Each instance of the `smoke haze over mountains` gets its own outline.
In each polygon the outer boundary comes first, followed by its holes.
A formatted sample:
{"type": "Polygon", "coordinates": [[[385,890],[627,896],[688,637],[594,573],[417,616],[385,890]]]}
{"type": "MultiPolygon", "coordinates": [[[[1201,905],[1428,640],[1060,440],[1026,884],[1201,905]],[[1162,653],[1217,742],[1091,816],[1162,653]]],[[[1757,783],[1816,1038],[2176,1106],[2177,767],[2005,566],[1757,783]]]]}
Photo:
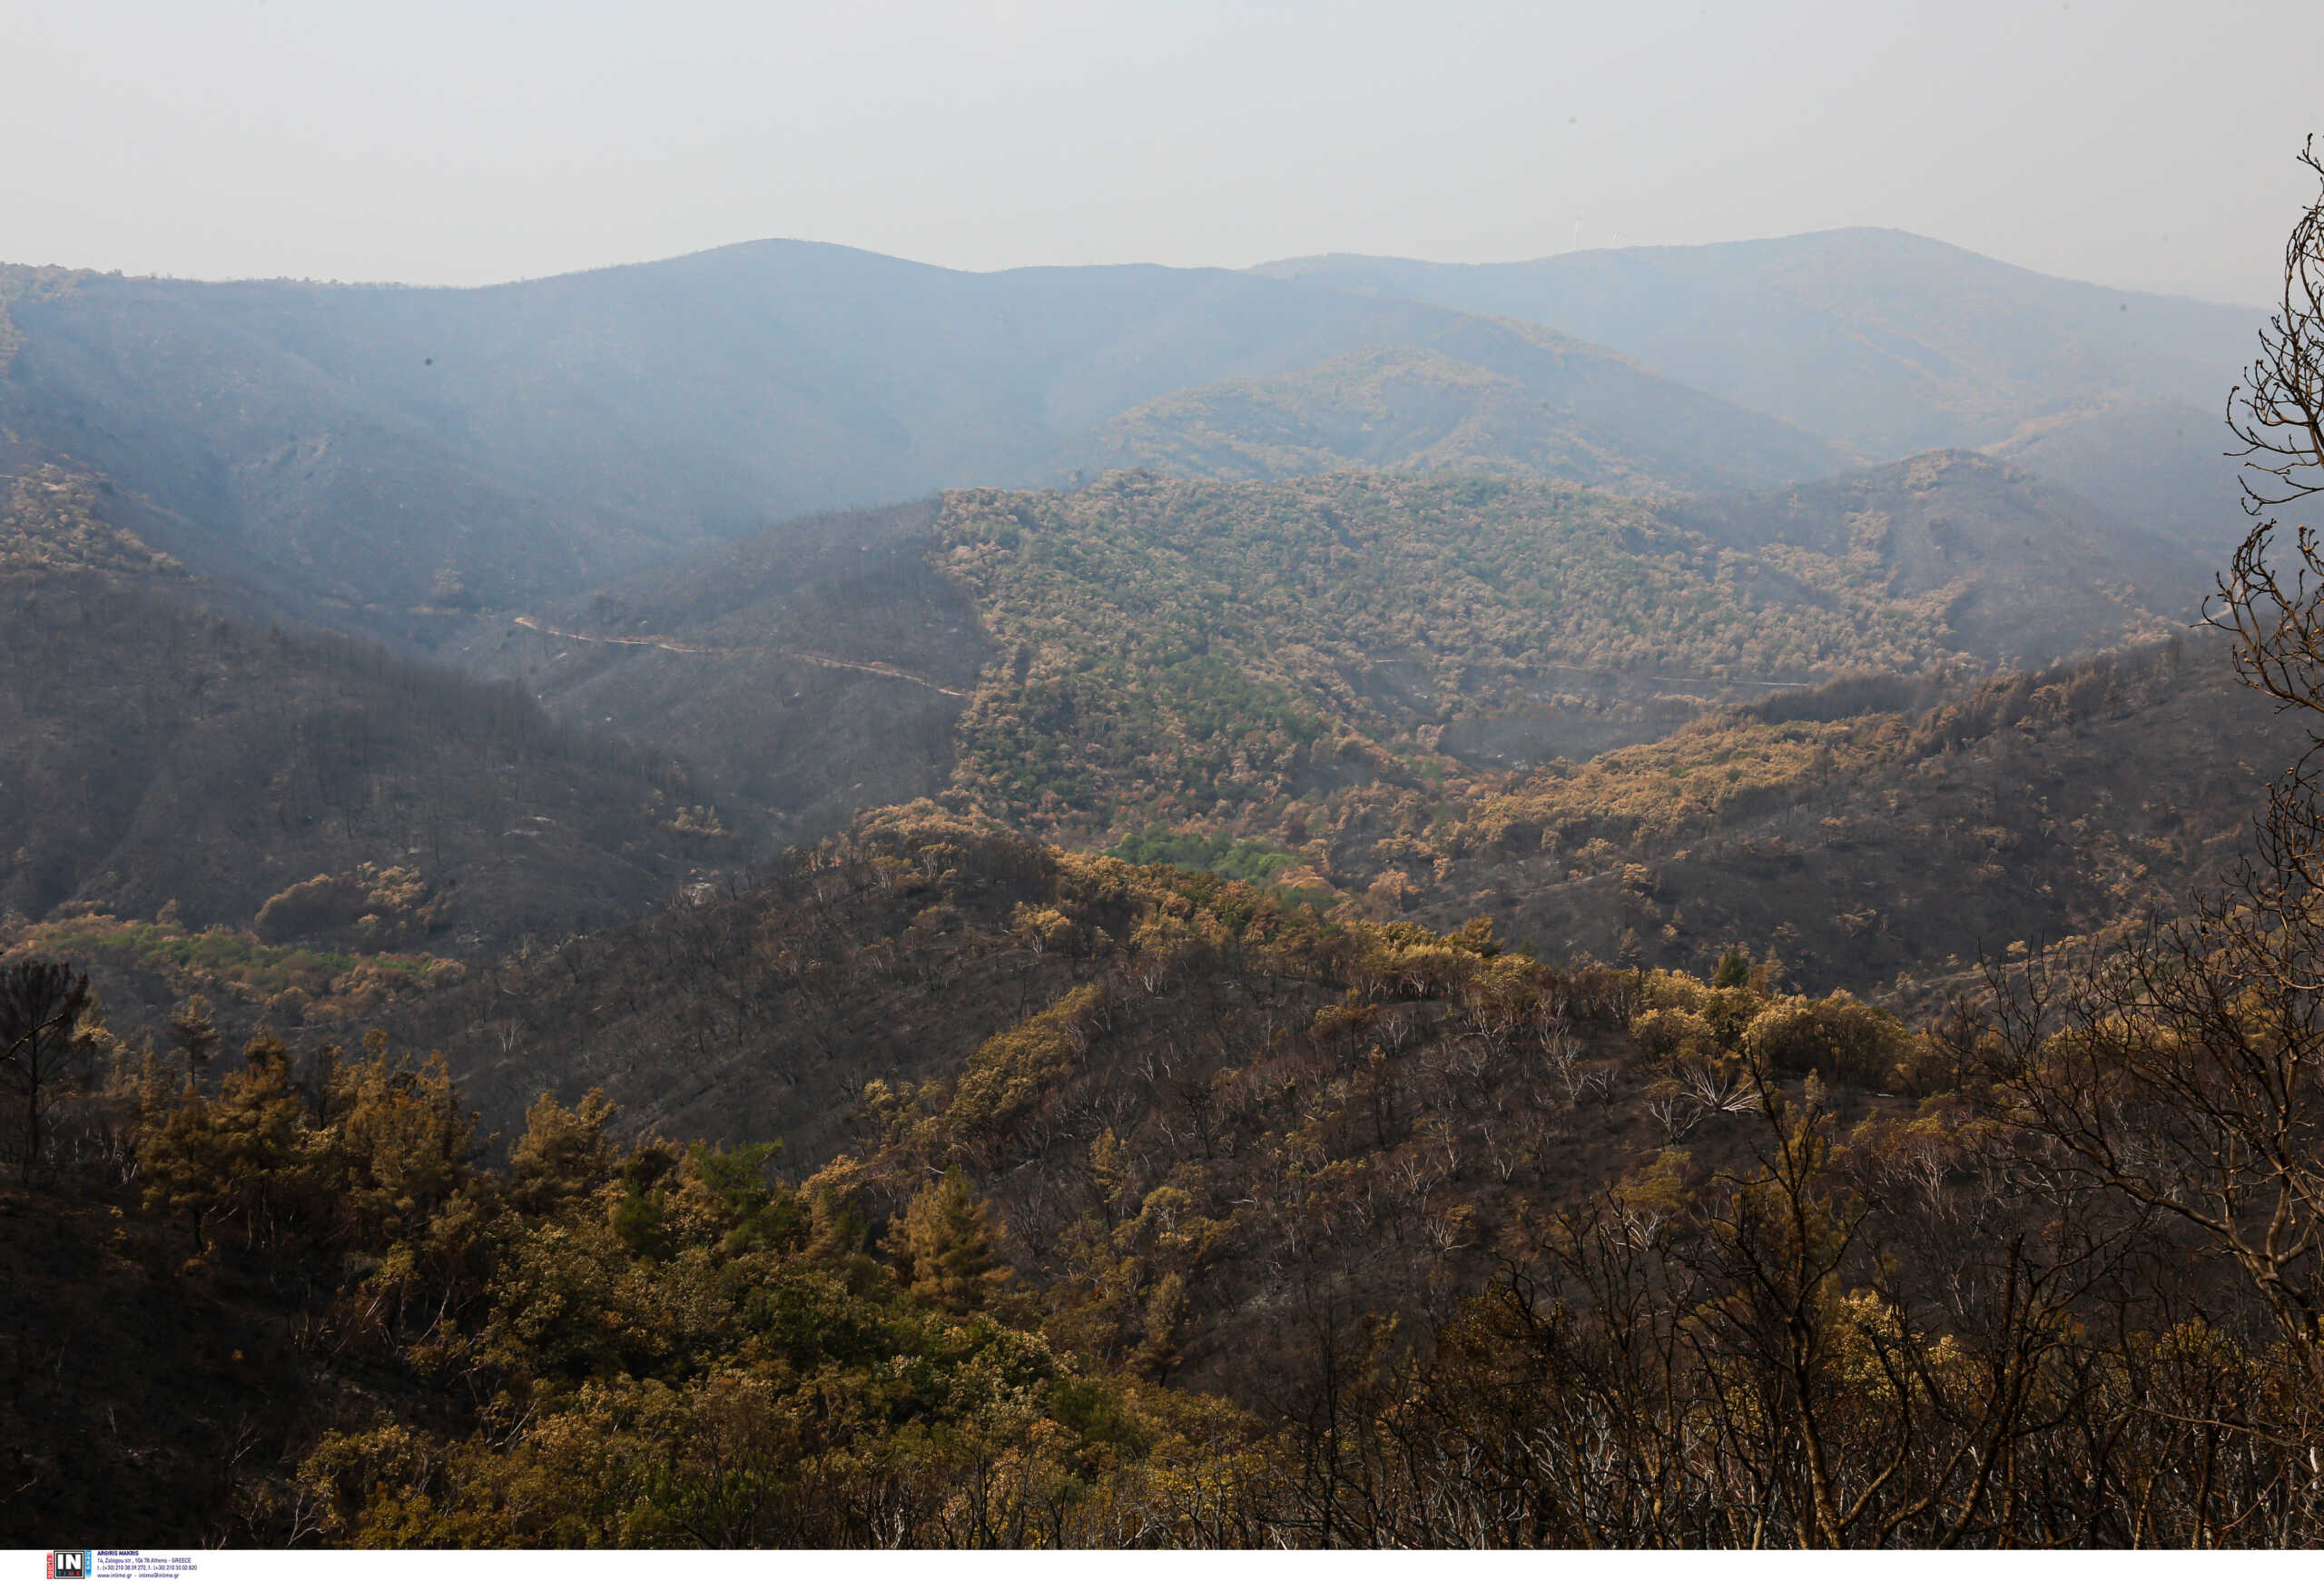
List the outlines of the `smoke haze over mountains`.
{"type": "Polygon", "coordinates": [[[1846,5],[1807,0],[1759,6],[1461,4],[1421,15],[1393,4],[974,5],[923,0],[829,9],[698,0],[670,5],[364,5],[253,0],[199,11],[140,0],[0,7],[0,135],[43,154],[0,173],[8,259],[210,278],[283,276],[471,284],[655,258],[765,236],[835,242],[969,269],[1118,262],[1230,266],[1338,250],[1478,262],[1625,244],[1697,243],[1864,224],[1902,227],[2053,274],[2249,304],[2269,295],[2277,214],[2300,190],[2275,151],[2298,142],[2302,96],[2244,93],[2246,58],[2324,59],[2324,13],[2294,0],[2218,4],[1846,5]]]}

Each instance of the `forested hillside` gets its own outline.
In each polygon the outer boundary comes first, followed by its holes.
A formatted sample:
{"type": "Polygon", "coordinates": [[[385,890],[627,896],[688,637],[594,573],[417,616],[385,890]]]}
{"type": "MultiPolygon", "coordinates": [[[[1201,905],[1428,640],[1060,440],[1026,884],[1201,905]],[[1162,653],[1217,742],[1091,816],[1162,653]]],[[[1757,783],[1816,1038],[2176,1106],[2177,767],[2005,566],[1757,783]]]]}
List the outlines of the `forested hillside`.
{"type": "Polygon", "coordinates": [[[1794,980],[1820,991],[1845,987],[1924,1010],[1961,987],[1979,958],[2084,935],[2108,936],[2146,916],[2176,913],[2192,892],[2223,879],[2247,850],[2250,818],[2268,776],[2298,741],[2234,677],[2215,645],[2157,648],[1994,679],[1916,707],[1909,686],[1854,681],[1689,726],[1662,741],[1529,777],[1393,841],[1362,821],[1334,834],[1320,859],[1348,889],[1368,882],[1384,889],[1382,914],[1406,913],[1439,922],[1488,914],[1507,937],[1535,939],[1545,953],[1686,966],[1736,940],[1761,939],[1794,980]]]}
{"type": "Polygon", "coordinates": [[[1191,477],[1277,478],[1356,467],[1547,476],[1651,497],[1728,486],[1772,464],[1795,474],[1834,469],[1845,453],[1798,430],[1742,428],[1709,401],[1630,362],[1549,330],[1515,321],[1464,318],[1430,336],[1423,346],[1375,346],[1284,375],[1203,385],[1149,400],[1115,418],[1080,445],[1074,458],[1092,470],[1137,466],[1191,477]]]}
{"type": "MultiPolygon", "coordinates": [[[[7,1397],[5,1530],[66,1513],[113,1540],[445,1545],[1577,1543],[2290,1541],[2309,1530],[2294,1454],[2314,1399],[2268,1319],[2265,1283],[2207,1251],[2220,1233],[2139,1213],[2131,1186],[2086,1180],[2043,1151],[2084,1121],[2073,1068],[2026,1067],[2027,1033],[1965,1007],[1924,1034],[1850,997],[1786,994],[1775,963],[1730,949],[1710,977],[1542,964],[1492,935],[1324,918],[1238,882],[1080,857],[924,816],[795,857],[765,893],[665,920],[675,954],[593,950],[472,991],[518,1015],[570,989],[609,997],[577,1021],[522,1030],[419,999],[509,1051],[535,1033],[566,1041],[611,1007],[637,1062],[567,1065],[566,1085],[607,1079],[653,1102],[698,1033],[732,1011],[860,1037],[879,1012],[940,998],[969,1019],[957,1041],[882,1028],[902,1059],[861,1089],[845,1157],[832,1131],[780,1175],[771,1147],[617,1141],[638,1125],[595,1094],[533,1102],[497,1168],[444,1068],[398,1057],[387,1039],[299,1061],[263,1039],[214,1088],[82,1021],[76,1045],[108,1084],[51,1119],[77,1184],[53,1204],[0,1188],[12,1289],[0,1337],[43,1359],[7,1397]],[[704,995],[660,1025],[640,1000],[683,982],[704,995]],[[2229,1392],[2252,1418],[2214,1426],[2199,1410],[2229,1392]]],[[[815,1093],[778,1092],[722,1121],[815,1120],[815,1093]]],[[[2168,1118],[2095,1114],[2141,1139],[2168,1118]]]]}
{"type": "Polygon", "coordinates": [[[146,920],[163,911],[191,934],[212,925],[261,931],[272,940],[361,949],[413,946],[461,954],[630,918],[694,870],[740,855],[672,759],[554,721],[521,694],[336,637],[253,624],[211,607],[209,587],[123,526],[106,481],[36,465],[0,483],[0,734],[7,756],[0,776],[0,910],[36,920],[61,911],[146,920]]]}
{"type": "Polygon", "coordinates": [[[1273,482],[1221,483],[1126,471],[1065,491],[956,490],[928,505],[803,519],[515,619],[476,618],[445,652],[586,723],[666,744],[690,764],[753,852],[831,832],[859,810],[938,794],[1026,831],[1103,847],[1157,825],[1294,845],[1382,796],[1477,795],[1506,773],[1656,738],[1709,708],[1872,668],[1927,677],[2045,661],[2167,631],[2207,580],[2197,558],[2003,463],[1943,453],[1791,490],[1650,502],[1535,479],[1342,472],[1273,482]]]}
{"type": "Polygon", "coordinates": [[[955,722],[993,648],[974,604],[931,564],[932,503],[800,520],[624,581],[586,598],[548,605],[517,619],[478,620],[442,651],[471,670],[512,680],[557,715],[676,750],[715,792],[728,824],[753,855],[841,828],[857,811],[931,794],[947,783],[956,756],[955,722]]]}
{"type": "MultiPolygon", "coordinates": [[[[842,826],[857,810],[933,795],[1021,829],[1100,848],[1159,827],[1257,843],[1281,869],[1323,831],[1393,824],[1412,799],[1448,806],[1497,793],[1509,772],[1657,737],[1707,709],[1866,668],[1927,676],[2160,631],[2184,557],[2001,465],[1948,455],[1803,489],[1656,505],[1547,481],[1352,474],[1231,485],[1123,473],[1068,493],[957,492],[932,505],[799,521],[515,620],[452,617],[445,653],[530,693],[529,702],[323,638],[261,630],[203,606],[249,607],[251,591],[196,576],[120,523],[148,519],[105,479],[26,459],[9,487],[18,752],[10,905],[34,919],[68,902],[143,918],[175,900],[190,925],[247,924],[290,885],[370,867],[414,874],[428,938],[475,947],[594,928],[632,915],[695,868],[726,866],[842,826]],[[2102,558],[2113,581],[2093,586],[2074,568],[2102,558]],[[592,745],[601,735],[655,744],[635,751],[592,745]]],[[[1337,886],[1374,882],[1386,869],[1348,851],[1328,861],[1337,886]]],[[[366,908],[307,931],[341,945],[366,908]]]]}
{"type": "MultiPolygon", "coordinates": [[[[2107,938],[2230,873],[2283,734],[2208,647],[2165,648],[1967,687],[1916,705],[1911,683],[1860,680],[1710,716],[1660,741],[1486,786],[1440,786],[1351,799],[1295,842],[1133,835],[1117,852],[1212,894],[1233,877],[1280,912],[1457,932],[1473,921],[1544,960],[1699,971],[1740,944],[1778,981],[1818,993],[1844,990],[1927,1013],[1974,986],[1979,960],[2082,937],[2107,938]]],[[[843,1143],[846,1105],[873,1080],[918,1083],[967,1058],[980,1042],[1128,961],[1159,901],[1137,899],[1126,870],[1012,840],[990,821],[964,820],[927,805],[872,817],[836,844],[788,855],[758,888],[489,969],[399,1010],[399,1036],[450,1052],[470,1097],[504,1130],[542,1085],[570,1100],[602,1086],[641,1128],[724,1141],[781,1135],[810,1164],[843,1143]]],[[[1169,1019],[1149,1003],[1122,1016],[1156,1036],[1169,1019]]]]}
{"type": "Polygon", "coordinates": [[[951,573],[971,589],[1003,658],[989,669],[962,722],[961,793],[1017,825],[1084,840],[1150,822],[1216,821],[1246,833],[1304,839],[1293,827],[1331,819],[1351,787],[1422,789],[1471,777],[1462,745],[1498,738],[1494,757],[1537,761],[1600,747],[1609,706],[1630,712],[1632,741],[1661,733],[1651,704],[1672,694],[1709,703],[1872,667],[1915,671],[2072,651],[2164,630],[2160,613],[2194,592],[2191,562],[2027,491],[2030,479],[1971,458],[1942,458],[1813,491],[1663,510],[1581,490],[1508,479],[1409,480],[1356,474],[1271,486],[1187,483],[1128,474],[1069,495],[956,494],[939,526],[951,573]],[[2122,583],[2094,588],[2072,568],[2100,555],[2122,583]],[[1994,542],[2001,521],[2027,544],[1994,542]]]}
{"type": "Polygon", "coordinates": [[[1200,387],[1151,400],[1113,420],[1088,448],[1093,469],[1141,468],[1178,476],[1272,479],[1366,467],[1389,470],[1551,477],[1639,494],[1669,488],[1633,459],[1610,450],[1585,433],[1586,415],[1555,403],[1513,378],[1432,351],[1381,349],[1356,352],[1299,373],[1200,387]]]}
{"type": "MultiPolygon", "coordinates": [[[[589,738],[551,721],[523,697],[339,640],[251,628],[138,588],[74,578],[0,584],[8,617],[0,634],[0,726],[14,747],[0,794],[0,843],[15,855],[2,894],[10,910],[38,916],[66,902],[144,917],[172,903],[190,924],[251,924],[281,894],[320,874],[351,875],[366,866],[409,869],[424,896],[413,919],[381,919],[390,932],[470,951],[537,932],[556,934],[628,917],[700,864],[734,851],[716,835],[687,832],[680,820],[694,801],[684,771],[661,756],[589,738]]],[[[356,943],[362,905],[340,915],[330,906],[285,935],[356,943]]]]}
{"type": "MultiPolygon", "coordinates": [[[[2168,643],[2035,673],[1862,675],[1711,706],[1664,739],[1531,772],[1383,776],[1271,842],[1206,821],[1123,836],[1125,861],[1033,842],[975,806],[974,779],[781,858],[650,917],[467,963],[383,951],[344,965],[166,924],[52,921],[12,936],[0,1008],[66,1004],[0,1207],[11,1286],[37,1291],[0,1314],[0,1350],[19,1358],[0,1522],[26,1533],[61,1509],[120,1542],[1217,1544],[1967,1541],[2288,1540],[2310,1529],[2297,1475],[2312,1399],[2269,1293],[2209,1226],[2157,1218],[2138,1193],[2221,1189],[2203,1166],[2093,1180],[2063,1150],[2094,1124],[2142,1160],[2175,1119],[2122,995],[2212,969],[2141,932],[2136,913],[2221,878],[2260,783],[2302,742],[2230,684],[2216,646],[2168,643]],[[143,953],[162,987],[219,981],[292,1035],[227,1054],[210,1003],[116,1027],[47,961],[143,953]],[[2086,1052],[2011,996],[2081,993],[2086,1052]],[[257,991],[322,969],[333,1001],[308,1016],[257,991]],[[2093,1063],[2134,1102],[2096,1102],[2093,1063]],[[1614,1450],[1570,1448],[1611,1424],[1614,1450]]],[[[972,776],[989,699],[1116,655],[1130,698],[1144,641],[1209,640],[1187,657],[1319,653],[1355,637],[1636,641],[1613,610],[1718,612],[1680,578],[1742,558],[1630,500],[1540,481],[1353,478],[1226,487],[1125,474],[1077,495],[964,494],[899,519],[831,518],[827,592],[952,565],[994,643],[958,726],[972,776]],[[1344,600],[1302,569],[1347,549],[1344,600]]],[[[60,509],[20,515],[18,597],[60,628],[166,608],[181,573],[60,509]]],[[[704,610],[735,642],[807,629],[746,544],[704,610]]],[[[1164,698],[1169,721],[1270,719],[1219,668],[1164,698]]],[[[597,608],[611,648],[672,611],[641,591],[597,608]]],[[[352,645],[275,635],[310,680],[352,645]]],[[[707,660],[718,650],[658,635],[644,651],[707,660]]]]}
{"type": "Polygon", "coordinates": [[[1942,598],[1945,623],[1959,648],[1982,657],[2038,666],[2122,638],[2160,630],[2144,614],[2186,618],[2213,585],[2215,563],[2191,545],[2112,514],[2014,465],[1962,451],[1942,451],[1782,490],[1709,497],[1679,503],[1669,512],[1678,522],[1720,544],[1753,551],[1783,568],[1796,557],[1829,563],[1865,589],[1901,601],[1942,598]]]}

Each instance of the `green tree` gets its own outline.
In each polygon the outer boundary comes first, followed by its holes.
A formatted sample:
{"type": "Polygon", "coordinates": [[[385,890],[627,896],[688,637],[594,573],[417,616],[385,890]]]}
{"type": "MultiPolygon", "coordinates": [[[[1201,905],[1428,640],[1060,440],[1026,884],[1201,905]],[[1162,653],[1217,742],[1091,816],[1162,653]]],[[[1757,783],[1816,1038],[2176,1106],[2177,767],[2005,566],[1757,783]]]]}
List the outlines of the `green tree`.
{"type": "Polygon", "coordinates": [[[305,1151],[304,1102],[290,1079],[288,1050],[271,1036],[253,1040],[245,1050],[245,1070],[227,1076],[214,1100],[190,1087],[166,1116],[148,1128],[140,1145],[139,1159],[148,1209],[186,1214],[199,1251],[207,1249],[211,1221],[241,1218],[248,1234],[261,1225],[275,1231],[301,1207],[305,1151]]]}
{"type": "Polygon", "coordinates": [[[965,1313],[984,1308],[996,1288],[1009,1278],[1009,1270],[999,1266],[989,1206],[972,1193],[965,1176],[956,1164],[941,1179],[921,1186],[882,1244],[894,1260],[899,1279],[910,1292],[948,1310],[965,1313]]]}
{"type": "Polygon", "coordinates": [[[527,1129],[509,1151],[509,1179],[516,1203],[528,1213],[548,1212],[568,1201],[596,1191],[613,1178],[619,1163],[605,1132],[616,1111],[600,1091],[593,1090],[569,1110],[546,1092],[527,1111],[527,1129]]]}

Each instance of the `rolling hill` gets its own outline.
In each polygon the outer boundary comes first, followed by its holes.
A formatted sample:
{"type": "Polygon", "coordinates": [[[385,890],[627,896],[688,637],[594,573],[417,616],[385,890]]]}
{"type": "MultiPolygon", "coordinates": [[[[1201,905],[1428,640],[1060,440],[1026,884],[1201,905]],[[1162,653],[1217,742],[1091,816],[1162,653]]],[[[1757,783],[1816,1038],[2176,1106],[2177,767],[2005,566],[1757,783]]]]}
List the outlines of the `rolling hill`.
{"type": "Polygon", "coordinates": [[[933,794],[948,784],[956,756],[955,725],[994,649],[971,600],[939,569],[932,550],[937,506],[924,503],[803,519],[668,563],[588,597],[541,607],[539,615],[477,619],[440,651],[469,670],[513,681],[559,716],[675,750],[714,790],[729,821],[758,850],[832,833],[859,810],[933,794]]]}
{"type": "MultiPolygon", "coordinates": [[[[1105,424],[1078,452],[1092,471],[1137,467],[1196,478],[1270,479],[1356,469],[1549,477],[1651,498],[1715,488],[1755,463],[1754,456],[1717,448],[1727,434],[1706,401],[1598,350],[1513,321],[1468,320],[1423,347],[1370,347],[1287,375],[1202,385],[1145,402],[1105,424]]],[[[1833,467],[1840,457],[1805,434],[1760,435],[1757,465],[1833,467]]]]}
{"type": "Polygon", "coordinates": [[[860,809],[937,795],[1050,838],[1104,846],[1157,825],[1300,842],[1374,804],[1659,736],[1702,711],[1875,667],[1922,674],[2034,664],[2166,632],[2206,578],[2201,559],[2004,462],[1950,451],[1817,484],[1654,502],[1534,478],[1346,472],[1241,483],[1118,471],[1074,491],[954,490],[928,504],[793,522],[521,618],[476,618],[450,655],[589,725],[664,743],[704,776],[733,827],[764,844],[829,834],[860,809]]]}
{"type": "Polygon", "coordinates": [[[1672,518],[1714,541],[1766,558],[1780,568],[1794,552],[1814,556],[1893,599],[1940,599],[1945,626],[1959,647],[1990,662],[2033,667],[2160,627],[2142,627],[2141,615],[2190,616],[2211,580],[2211,560],[2181,541],[2113,515],[2022,468],[1969,452],[1941,451],[1791,489],[1685,501],[1668,508],[1672,518]]]}
{"type": "Polygon", "coordinates": [[[1531,321],[1624,353],[1677,380],[1852,446],[1868,461],[1933,449],[1995,444],[2031,424],[2131,401],[2171,400],[2212,410],[2251,351],[2260,312],[2055,279],[1903,232],[1858,228],[1753,242],[1581,252],[1521,262],[1468,265],[1338,254],[1268,262],[1257,272],[1275,278],[1531,321]]]}
{"type": "Polygon", "coordinates": [[[272,941],[348,949],[410,946],[467,955],[631,918],[697,870],[739,855],[669,755],[555,721],[520,691],[342,636],[248,620],[212,587],[123,527],[103,481],[47,467],[0,477],[0,916],[19,920],[96,913],[139,920],[163,912],[188,930],[255,928],[272,941]]]}
{"type": "Polygon", "coordinates": [[[1583,953],[1649,965],[1692,967],[1738,940],[1775,952],[1796,980],[1816,992],[1842,988],[1932,1013],[1954,993],[1978,990],[1977,960],[2081,935],[2112,936],[2146,916],[2176,914],[2197,888],[2219,883],[2244,853],[2266,784],[2302,745],[2261,697],[2237,684],[2221,644],[2205,639],[2140,648],[1939,693],[1857,681],[1698,720],[1659,742],[1544,771],[1484,797],[1389,863],[1353,828],[1327,865],[1351,891],[1395,868],[1388,908],[1443,925],[1491,915],[1505,938],[1535,940],[1547,959],[1583,953]]]}
{"type": "Polygon", "coordinates": [[[2229,454],[2234,443],[2220,418],[2217,399],[2203,409],[2166,400],[2137,402],[2042,424],[1992,448],[1991,453],[2053,480],[2125,521],[2139,523],[2196,548],[2221,566],[2251,524],[2240,508],[2240,463],[2229,454]]]}
{"type": "MultiPolygon", "coordinates": [[[[1706,716],[1661,741],[1489,785],[1431,786],[1423,798],[1364,805],[1246,886],[1187,861],[1142,870],[1200,895],[1199,904],[1247,926],[1263,903],[1285,920],[1327,911],[1351,950],[1409,924],[1498,940],[1547,961],[1699,971],[1739,944],[1803,989],[1887,998],[1926,1014],[1974,983],[1977,957],[2083,935],[2106,936],[2221,878],[2242,852],[2264,782],[2298,743],[2232,676],[2218,644],[2186,642],[1930,690],[1861,680],[1706,716]]],[[[1193,962],[1219,940],[1157,917],[1126,870],[924,805],[871,815],[832,841],[788,853],[758,886],[488,968],[392,1012],[399,1037],[451,1052],[466,1092],[505,1128],[544,1087],[568,1102],[598,1086],[624,1104],[631,1129],[729,1140],[783,1135],[808,1171],[861,1138],[849,1109],[873,1080],[907,1086],[953,1072],[986,1043],[1060,1035],[1037,1013],[1143,952],[1193,962]]],[[[1261,1019],[1269,995],[1180,966],[1133,994],[1150,1010],[1083,1029],[1100,1042],[1199,1044],[1175,1018],[1231,1013],[1261,1019]]]]}
{"type": "Polygon", "coordinates": [[[1134,267],[958,272],[838,247],[770,241],[653,263],[471,291],[255,282],[217,284],[11,269],[0,272],[0,308],[7,316],[0,422],[28,447],[110,478],[155,512],[155,545],[213,578],[243,578],[301,616],[425,644],[436,627],[413,610],[519,606],[592,588],[679,552],[818,509],[891,502],[947,486],[1040,483],[1069,470],[1083,438],[1127,410],[1179,389],[1299,371],[1368,347],[1398,346],[1517,356],[1603,406],[1594,437],[1681,488],[1774,483],[1829,471],[1837,454],[1811,435],[1681,387],[1605,352],[1420,303],[1368,300],[1232,272],[1134,267]]]}

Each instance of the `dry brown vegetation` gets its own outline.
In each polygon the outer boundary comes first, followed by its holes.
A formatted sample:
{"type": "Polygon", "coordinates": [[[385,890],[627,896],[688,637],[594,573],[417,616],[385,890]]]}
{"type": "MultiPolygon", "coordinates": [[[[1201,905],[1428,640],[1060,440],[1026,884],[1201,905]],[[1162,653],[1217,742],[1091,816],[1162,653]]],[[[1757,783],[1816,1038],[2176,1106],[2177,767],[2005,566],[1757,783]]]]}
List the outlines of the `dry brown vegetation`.
{"type": "Polygon", "coordinates": [[[705,800],[671,760],[556,723],[525,696],[343,638],[249,624],[208,608],[181,578],[74,568],[0,574],[0,734],[11,746],[0,783],[0,908],[35,920],[69,903],[147,918],[173,902],[189,925],[251,926],[270,902],[321,874],[350,879],[365,867],[409,869],[433,899],[411,906],[277,907],[271,935],[366,950],[423,940],[449,954],[633,916],[695,866],[732,859],[732,840],[675,823],[678,808],[705,800]]]}

